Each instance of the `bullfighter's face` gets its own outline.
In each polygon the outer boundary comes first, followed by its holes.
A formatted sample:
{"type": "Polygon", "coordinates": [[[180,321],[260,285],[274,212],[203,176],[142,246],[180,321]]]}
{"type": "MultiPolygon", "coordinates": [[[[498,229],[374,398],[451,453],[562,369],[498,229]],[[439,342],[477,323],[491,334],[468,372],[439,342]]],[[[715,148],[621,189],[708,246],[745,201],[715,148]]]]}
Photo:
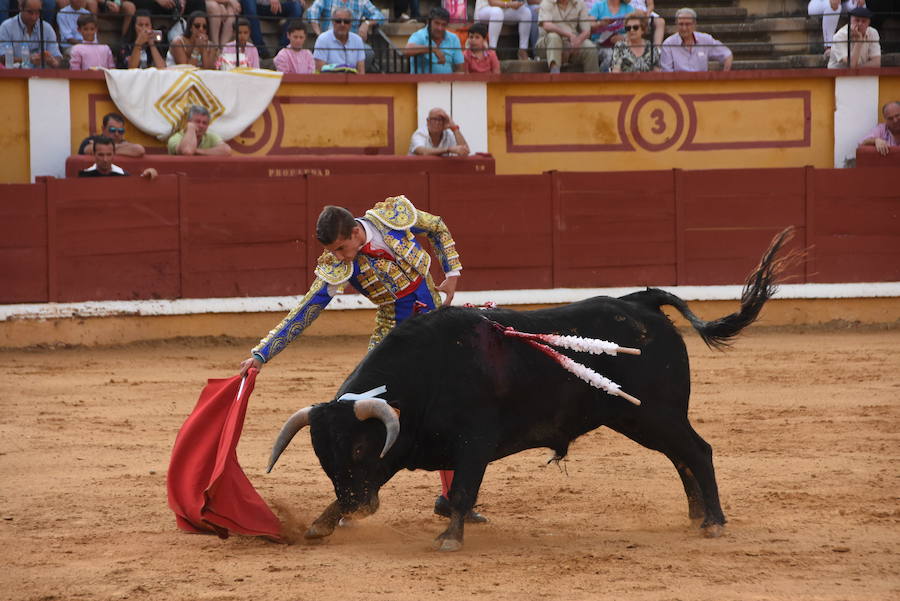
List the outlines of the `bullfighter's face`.
{"type": "Polygon", "coordinates": [[[324,246],[340,261],[345,262],[353,260],[358,253],[360,248],[366,243],[366,236],[365,231],[362,226],[356,225],[351,231],[350,236],[346,238],[339,238],[330,244],[324,246]]]}

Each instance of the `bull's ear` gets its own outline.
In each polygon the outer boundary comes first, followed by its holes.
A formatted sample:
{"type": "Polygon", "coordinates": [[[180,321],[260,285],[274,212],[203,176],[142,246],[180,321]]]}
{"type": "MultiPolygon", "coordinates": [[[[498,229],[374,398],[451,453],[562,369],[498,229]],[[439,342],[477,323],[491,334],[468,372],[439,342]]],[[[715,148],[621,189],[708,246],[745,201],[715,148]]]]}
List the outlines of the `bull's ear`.
{"type": "Polygon", "coordinates": [[[371,399],[361,399],[354,402],[354,412],[358,420],[361,421],[372,418],[380,420],[385,425],[386,431],[386,439],[384,447],[379,458],[383,458],[396,441],[398,437],[400,428],[399,415],[399,411],[389,405],[382,399],[373,398],[371,399]]]}

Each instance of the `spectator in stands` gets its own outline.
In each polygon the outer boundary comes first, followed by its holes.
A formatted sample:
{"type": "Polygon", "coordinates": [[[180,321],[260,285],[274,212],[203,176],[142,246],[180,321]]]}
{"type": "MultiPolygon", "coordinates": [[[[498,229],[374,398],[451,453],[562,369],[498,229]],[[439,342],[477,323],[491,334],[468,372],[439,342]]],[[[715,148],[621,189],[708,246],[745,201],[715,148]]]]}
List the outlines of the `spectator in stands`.
{"type": "Polygon", "coordinates": [[[332,27],[327,17],[333,14],[336,8],[343,8],[351,10],[352,18],[350,32],[359,35],[364,43],[366,55],[365,62],[367,72],[371,71],[374,65],[374,51],[369,42],[369,36],[373,29],[385,21],[384,14],[369,0],[316,0],[309,9],[307,19],[316,35],[321,35],[322,31],[332,27]]]}
{"type": "Polygon", "coordinates": [[[209,27],[207,15],[203,12],[195,11],[188,16],[185,32],[172,41],[167,59],[167,64],[187,64],[206,69],[215,69],[218,53],[218,48],[211,44],[208,34],[209,27]]]}
{"type": "Polygon", "coordinates": [[[352,19],[352,12],[346,8],[337,8],[332,12],[331,21],[333,27],[319,36],[316,40],[313,54],[317,72],[328,71],[355,69],[356,73],[365,74],[366,49],[360,36],[350,31],[352,19]]]}
{"type": "Polygon", "coordinates": [[[158,15],[170,17],[174,15],[188,15],[197,11],[203,12],[205,9],[205,0],[132,0],[138,10],[145,10],[154,15],[158,15]]]}
{"type": "Polygon", "coordinates": [[[427,27],[418,30],[409,37],[404,53],[410,58],[410,73],[428,73],[443,74],[455,72],[460,73],[464,71],[464,60],[459,39],[455,34],[447,30],[450,16],[447,10],[440,7],[433,7],[428,16],[429,23],[427,27]]]}
{"type": "Polygon", "coordinates": [[[536,47],[539,56],[546,59],[551,73],[559,73],[564,62],[573,62],[581,65],[583,72],[599,72],[599,62],[597,48],[588,38],[591,32],[592,21],[583,0],[542,0],[538,20],[542,31],[536,47]]]}
{"type": "Polygon", "coordinates": [[[93,13],[85,7],[86,0],[70,0],[58,12],[56,18],[59,33],[60,45],[63,51],[68,53],[73,45],[80,43],[82,39],[81,35],[78,30],[77,19],[82,15],[89,15],[93,13]]]}
{"type": "Polygon", "coordinates": [[[531,14],[531,22],[529,40],[529,48],[533,53],[540,35],[541,28],[538,26],[539,21],[538,19],[541,0],[527,0],[527,5],[531,14]]]}
{"type": "Polygon", "coordinates": [[[241,4],[244,14],[251,24],[251,39],[263,58],[269,58],[271,55],[264,41],[258,15],[266,17],[281,17],[285,19],[285,27],[280,28],[279,45],[284,47],[287,43],[286,25],[303,17],[304,5],[299,0],[241,0],[241,4]]]}
{"type": "Polygon", "coordinates": [[[488,27],[483,23],[475,23],[469,28],[467,41],[468,47],[463,53],[466,73],[489,73],[500,74],[500,64],[495,52],[488,47],[488,27]]]}
{"type": "Polygon", "coordinates": [[[660,62],[662,71],[670,72],[677,71],[700,72],[709,70],[708,61],[712,59],[721,62],[723,71],[730,71],[733,59],[732,52],[723,44],[708,34],[695,31],[696,27],[697,13],[691,8],[682,8],[677,11],[675,18],[678,32],[668,37],[663,43],[660,55],[660,62]]]}
{"type": "Polygon", "coordinates": [[[419,0],[393,0],[393,11],[394,19],[401,22],[405,22],[419,17],[419,0]]]}
{"type": "Polygon", "coordinates": [[[18,15],[4,21],[0,26],[0,57],[6,58],[8,47],[13,49],[14,60],[24,68],[58,67],[62,57],[53,27],[47,22],[40,19],[42,8],[41,0],[20,0],[20,11],[18,15]]]}
{"type": "Polygon", "coordinates": [[[238,67],[260,68],[260,61],[258,52],[254,45],[250,42],[251,32],[249,20],[245,18],[239,18],[237,24],[237,40],[230,42],[224,46],[218,58],[217,64],[219,69],[228,71],[238,67]]]}
{"type": "Polygon", "coordinates": [[[429,112],[426,122],[426,127],[419,129],[412,135],[408,155],[431,156],[466,156],[470,154],[470,149],[459,127],[454,122],[447,112],[440,108],[433,108],[429,112]]]}
{"type": "Polygon", "coordinates": [[[125,124],[125,118],[121,115],[117,113],[109,113],[103,116],[101,134],[85,138],[81,143],[78,150],[78,154],[93,154],[93,144],[96,139],[102,137],[106,137],[112,139],[116,146],[116,154],[122,156],[139,158],[145,155],[145,150],[142,145],[126,141],[125,136],[126,131],[125,124]]]}
{"type": "Polygon", "coordinates": [[[662,44],[665,33],[665,20],[659,14],[655,12],[655,4],[654,0],[631,0],[630,3],[635,12],[640,11],[649,15],[653,33],[653,45],[658,47],[662,44]]]}
{"type": "Polygon", "coordinates": [[[884,117],[884,122],[877,125],[860,141],[859,146],[870,146],[874,145],[877,152],[883,156],[890,152],[890,147],[896,147],[900,146],[900,101],[892,101],[885,104],[882,109],[882,113],[884,117]]]}
{"type": "MultiPolygon", "coordinates": [[[[97,177],[128,176],[129,174],[120,167],[116,165],[112,162],[115,155],[115,142],[111,138],[103,136],[97,136],[92,147],[92,154],[95,160],[94,164],[87,168],[79,171],[78,177],[97,177]]],[[[152,180],[156,178],[158,174],[155,168],[146,168],[141,172],[140,176],[152,180]]]]}
{"type": "Polygon", "coordinates": [[[295,20],[288,25],[288,33],[289,45],[279,51],[274,60],[275,68],[282,73],[309,74],[316,73],[316,64],[312,54],[304,48],[307,35],[305,24],[300,20],[295,20]]]}
{"type": "Polygon", "coordinates": [[[333,27],[329,17],[334,15],[336,8],[348,9],[351,13],[352,22],[349,31],[358,35],[366,43],[371,29],[386,20],[383,13],[369,0],[315,0],[307,12],[307,20],[310,24],[315,34],[319,35],[333,27]]]}
{"type": "Polygon", "coordinates": [[[518,28],[519,40],[518,60],[528,60],[528,53],[531,24],[531,12],[528,8],[525,0],[476,0],[475,9],[475,21],[488,23],[490,49],[496,50],[500,35],[504,22],[516,23],[518,28]]]}
{"type": "Polygon", "coordinates": [[[645,40],[643,36],[646,32],[648,19],[644,13],[636,11],[625,18],[624,27],[626,34],[626,39],[618,42],[613,49],[612,64],[611,72],[618,73],[660,71],[659,60],[659,47],[645,40]]]}
{"type": "Polygon", "coordinates": [[[828,54],[832,45],[832,41],[842,12],[846,12],[857,6],[865,6],[865,0],[822,0],[811,0],[808,4],[808,13],[810,17],[818,16],[822,16],[822,24],[823,38],[825,46],[825,53],[828,54]]]}
{"type": "Polygon", "coordinates": [[[134,13],[136,12],[136,5],[130,0],[98,0],[99,12],[106,13],[120,17],[120,30],[122,37],[126,34],[131,25],[134,13]]]}
{"type": "Polygon", "coordinates": [[[608,71],[612,63],[613,47],[619,42],[625,40],[624,17],[633,12],[634,8],[629,4],[620,0],[597,0],[590,8],[589,15],[597,20],[592,26],[591,40],[597,46],[601,71],[608,71]]]}
{"type": "Polygon", "coordinates": [[[869,25],[873,14],[865,6],[852,8],[849,12],[850,16],[850,22],[835,33],[828,63],[828,68],[838,68],[881,67],[881,54],[879,33],[869,25]],[[850,46],[848,60],[848,36],[850,46]]]}
{"type": "Polygon", "coordinates": [[[161,31],[153,29],[150,12],[144,9],[139,9],[135,14],[133,22],[120,47],[118,62],[119,68],[143,68],[154,67],[158,69],[166,69],[164,54],[165,50],[161,50],[157,44],[163,40],[161,31]]]}
{"type": "Polygon", "coordinates": [[[71,70],[84,70],[103,67],[110,69],[116,68],[111,50],[108,45],[99,43],[97,39],[97,18],[91,14],[79,16],[77,22],[79,32],[84,41],[74,46],[71,51],[69,66],[71,70]]]}
{"type": "Polygon", "coordinates": [[[205,9],[208,17],[209,29],[209,37],[213,45],[220,48],[231,40],[233,35],[236,15],[241,13],[241,5],[239,0],[205,0],[205,9]]]}
{"type": "Polygon", "coordinates": [[[188,110],[187,121],[184,128],[170,137],[167,144],[169,154],[180,155],[215,156],[230,156],[231,149],[217,134],[207,131],[211,119],[209,111],[204,107],[197,105],[191,105],[188,110]]]}

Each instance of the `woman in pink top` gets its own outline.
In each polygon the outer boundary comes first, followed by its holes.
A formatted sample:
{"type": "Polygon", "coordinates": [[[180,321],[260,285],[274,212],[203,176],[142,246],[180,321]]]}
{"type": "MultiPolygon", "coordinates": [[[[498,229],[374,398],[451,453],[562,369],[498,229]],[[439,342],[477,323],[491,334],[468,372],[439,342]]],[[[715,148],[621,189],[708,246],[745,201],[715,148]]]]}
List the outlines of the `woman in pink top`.
{"type": "Polygon", "coordinates": [[[72,48],[70,58],[70,70],[85,70],[93,68],[102,67],[113,69],[115,65],[111,50],[107,45],[97,43],[97,18],[91,14],[81,14],[77,20],[78,30],[83,38],[83,42],[76,45],[72,48]]]}
{"type": "Polygon", "coordinates": [[[237,40],[225,44],[217,60],[217,66],[220,70],[227,71],[239,67],[260,68],[259,54],[256,48],[250,41],[250,22],[245,18],[240,18],[237,25],[238,31],[237,36],[237,40]]]}
{"type": "Polygon", "coordinates": [[[275,69],[283,73],[310,74],[315,73],[315,63],[311,53],[303,47],[306,40],[306,33],[305,24],[298,20],[292,22],[287,29],[289,46],[280,50],[274,59],[275,69]]]}
{"type": "Polygon", "coordinates": [[[473,24],[469,29],[468,34],[468,47],[463,54],[466,73],[500,73],[500,65],[496,53],[492,50],[488,48],[487,42],[488,26],[481,22],[473,24]]]}

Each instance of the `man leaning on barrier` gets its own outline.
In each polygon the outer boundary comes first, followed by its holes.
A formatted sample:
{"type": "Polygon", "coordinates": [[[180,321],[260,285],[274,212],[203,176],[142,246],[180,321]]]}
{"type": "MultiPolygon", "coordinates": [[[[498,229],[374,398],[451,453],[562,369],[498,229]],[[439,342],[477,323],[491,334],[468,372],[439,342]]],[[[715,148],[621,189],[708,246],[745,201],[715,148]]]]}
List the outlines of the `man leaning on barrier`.
{"type": "Polygon", "coordinates": [[[874,146],[877,152],[883,156],[885,156],[890,152],[890,148],[900,146],[900,101],[892,101],[885,104],[882,109],[882,113],[884,118],[884,122],[877,125],[860,141],[859,146],[874,146]]]}
{"type": "Polygon", "coordinates": [[[173,134],[168,140],[167,146],[169,154],[178,155],[219,156],[230,156],[232,150],[217,134],[207,131],[211,117],[209,112],[204,106],[193,105],[188,108],[187,121],[183,129],[173,134]]]}

